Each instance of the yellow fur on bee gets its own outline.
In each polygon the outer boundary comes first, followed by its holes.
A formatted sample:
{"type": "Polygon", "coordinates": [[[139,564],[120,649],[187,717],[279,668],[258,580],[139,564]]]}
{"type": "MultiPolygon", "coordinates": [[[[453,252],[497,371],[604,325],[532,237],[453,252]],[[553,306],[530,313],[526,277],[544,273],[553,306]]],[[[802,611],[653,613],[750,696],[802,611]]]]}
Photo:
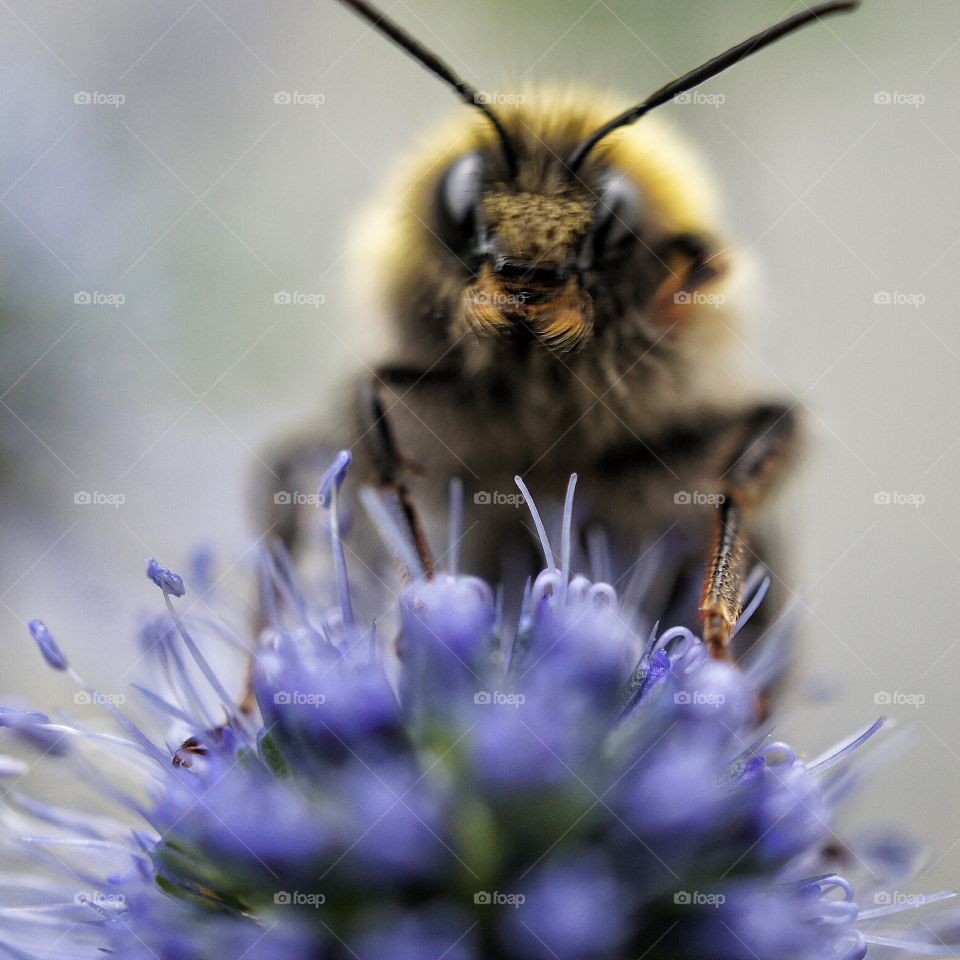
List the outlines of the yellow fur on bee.
{"type": "MultiPolygon", "coordinates": [[[[378,315],[403,286],[413,260],[435,256],[436,243],[427,226],[432,222],[437,183],[443,172],[458,156],[497,141],[492,127],[475,108],[453,104],[450,119],[423,138],[418,148],[396,165],[384,189],[359,220],[350,245],[354,254],[353,287],[374,294],[378,315]]],[[[666,117],[649,116],[612,134],[596,148],[596,158],[628,175],[639,188],[651,226],[657,233],[716,233],[719,205],[709,171],[666,117]]],[[[630,100],[578,86],[548,87],[532,87],[514,98],[519,103],[493,107],[508,129],[524,139],[531,137],[548,142],[560,138],[577,142],[632,105],[630,100]]]]}

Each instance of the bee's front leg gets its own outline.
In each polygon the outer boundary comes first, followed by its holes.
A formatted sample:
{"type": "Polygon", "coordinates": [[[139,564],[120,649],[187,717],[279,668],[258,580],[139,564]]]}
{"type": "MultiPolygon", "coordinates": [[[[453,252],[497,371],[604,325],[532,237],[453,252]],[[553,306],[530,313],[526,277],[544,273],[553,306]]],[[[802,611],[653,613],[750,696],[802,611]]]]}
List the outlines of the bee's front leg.
{"type": "Polygon", "coordinates": [[[747,544],[745,521],[750,511],[761,502],[783,469],[790,453],[796,445],[797,433],[796,419],[789,408],[776,405],[763,405],[751,409],[737,426],[739,436],[735,454],[719,477],[718,486],[723,495],[717,511],[717,528],[707,571],[699,610],[703,623],[703,639],[716,659],[730,659],[730,642],[741,611],[747,544]]]}
{"type": "MultiPolygon", "coordinates": [[[[425,574],[432,578],[434,565],[427,541],[404,479],[404,472],[418,468],[400,452],[389,415],[394,406],[401,404],[406,393],[422,385],[432,385],[453,382],[455,375],[439,369],[426,370],[396,366],[388,366],[376,370],[361,380],[356,405],[356,420],[349,436],[339,435],[337,443],[350,445],[358,452],[377,486],[395,496],[425,574]],[[386,394],[389,390],[403,392],[388,406],[386,394]]],[[[298,560],[304,537],[304,524],[289,494],[303,486],[304,478],[316,479],[332,453],[331,443],[319,444],[314,440],[307,440],[286,451],[273,461],[274,505],[269,530],[294,561],[298,560]]],[[[269,623],[269,611],[279,596],[261,597],[253,630],[257,636],[269,623]]],[[[253,658],[248,667],[246,693],[240,705],[243,713],[251,713],[255,703],[253,688],[253,658]]]]}
{"type": "Polygon", "coordinates": [[[386,390],[405,390],[393,404],[402,404],[404,395],[422,385],[446,384],[453,380],[454,374],[442,369],[421,370],[407,367],[387,366],[379,369],[361,382],[358,409],[362,437],[374,466],[377,486],[395,496],[417,554],[427,578],[433,578],[434,562],[423,528],[404,479],[405,471],[419,469],[400,451],[389,415],[392,408],[386,405],[386,390]]]}

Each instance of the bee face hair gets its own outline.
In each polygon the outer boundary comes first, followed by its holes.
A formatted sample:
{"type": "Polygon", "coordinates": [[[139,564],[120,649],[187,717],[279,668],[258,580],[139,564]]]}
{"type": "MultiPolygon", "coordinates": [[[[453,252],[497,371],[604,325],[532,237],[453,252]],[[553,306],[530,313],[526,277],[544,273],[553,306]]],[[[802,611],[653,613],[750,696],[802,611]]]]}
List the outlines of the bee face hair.
{"type": "MultiPolygon", "coordinates": [[[[668,277],[681,284],[692,262],[688,251],[671,247],[677,237],[700,237],[711,252],[718,207],[708,171],[678,137],[654,118],[613,138],[596,151],[575,181],[565,175],[562,157],[623,103],[593,90],[525,89],[520,103],[506,118],[506,128],[518,147],[519,166],[515,177],[506,176],[495,135],[486,124],[455,117],[393,171],[393,181],[370,207],[360,235],[351,246],[362,252],[362,278],[380,284],[380,298],[407,344],[432,343],[440,348],[467,333],[511,345],[531,341],[560,352],[582,349],[618,317],[626,324],[649,303],[668,277]]],[[[641,335],[653,342],[664,332],[653,316],[641,335]]],[[[719,267],[697,282],[719,279],[719,267]]]]}

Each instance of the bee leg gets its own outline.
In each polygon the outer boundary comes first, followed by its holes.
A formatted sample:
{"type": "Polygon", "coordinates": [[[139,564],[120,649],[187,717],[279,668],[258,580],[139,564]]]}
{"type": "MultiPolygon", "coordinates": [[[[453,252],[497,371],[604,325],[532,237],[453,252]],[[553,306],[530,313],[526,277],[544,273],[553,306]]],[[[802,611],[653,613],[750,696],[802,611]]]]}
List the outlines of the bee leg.
{"type": "Polygon", "coordinates": [[[450,381],[452,375],[440,370],[426,371],[400,367],[382,367],[361,383],[359,405],[361,423],[377,476],[377,484],[381,489],[392,493],[396,498],[417,554],[427,578],[432,579],[434,572],[434,561],[421,523],[403,476],[405,471],[419,472],[419,468],[400,452],[384,399],[384,390],[391,388],[413,388],[419,385],[450,381]]]}
{"type": "Polygon", "coordinates": [[[719,484],[723,497],[718,507],[716,531],[699,608],[703,626],[703,638],[715,659],[731,659],[730,641],[741,609],[747,547],[746,520],[751,511],[760,504],[777,477],[781,474],[789,454],[796,445],[796,421],[790,410],[784,406],[767,405],[753,408],[739,424],[739,440],[735,455],[721,475],[719,484]]]}
{"type": "MultiPolygon", "coordinates": [[[[269,525],[262,538],[281,544],[292,558],[296,558],[302,539],[301,530],[296,511],[291,505],[276,511],[268,518],[269,525]]],[[[274,459],[272,465],[275,489],[291,491],[297,488],[303,465],[309,459],[302,448],[274,459]]],[[[260,585],[260,592],[252,624],[253,644],[257,648],[262,631],[271,625],[270,610],[282,600],[278,588],[264,580],[260,585]]],[[[256,706],[256,697],[254,687],[255,653],[251,652],[247,661],[243,696],[238,701],[239,709],[244,716],[251,716],[256,706]]]]}
{"type": "MultiPolygon", "coordinates": [[[[402,477],[402,470],[416,471],[420,469],[399,451],[384,402],[383,391],[389,387],[412,389],[420,384],[448,382],[454,377],[439,370],[426,371],[400,367],[384,367],[362,382],[358,406],[360,423],[373,464],[378,486],[391,492],[396,496],[425,573],[432,578],[434,567],[433,560],[414,505],[402,477]]],[[[296,489],[302,472],[317,472],[316,451],[311,445],[288,454],[274,464],[277,487],[288,490],[296,489]]],[[[295,561],[302,539],[302,530],[295,511],[289,508],[278,515],[272,526],[276,537],[295,561]]],[[[252,714],[256,703],[253,682],[255,658],[251,656],[247,669],[244,695],[239,704],[244,715],[252,714]]],[[[272,605],[266,597],[261,597],[254,625],[254,633],[257,637],[270,621],[268,611],[272,605]]],[[[264,583],[263,589],[273,591],[273,602],[279,601],[280,597],[274,587],[264,583]]]]}

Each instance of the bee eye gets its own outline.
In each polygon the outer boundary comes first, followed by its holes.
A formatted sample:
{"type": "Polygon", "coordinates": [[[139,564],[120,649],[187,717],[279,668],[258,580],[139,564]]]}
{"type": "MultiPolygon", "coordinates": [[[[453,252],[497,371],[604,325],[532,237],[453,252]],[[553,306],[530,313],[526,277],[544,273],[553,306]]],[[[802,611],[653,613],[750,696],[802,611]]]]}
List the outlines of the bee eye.
{"type": "Polygon", "coordinates": [[[592,256],[595,261],[621,251],[630,243],[639,239],[642,227],[643,204],[638,189],[632,180],[624,174],[612,174],[607,177],[602,186],[594,216],[594,224],[592,234],[592,256]]]}
{"type": "Polygon", "coordinates": [[[483,162],[479,153],[469,153],[455,160],[442,176],[438,190],[438,213],[441,239],[453,250],[459,252],[465,251],[476,238],[478,219],[478,208],[481,196],[483,168],[483,162]]]}

